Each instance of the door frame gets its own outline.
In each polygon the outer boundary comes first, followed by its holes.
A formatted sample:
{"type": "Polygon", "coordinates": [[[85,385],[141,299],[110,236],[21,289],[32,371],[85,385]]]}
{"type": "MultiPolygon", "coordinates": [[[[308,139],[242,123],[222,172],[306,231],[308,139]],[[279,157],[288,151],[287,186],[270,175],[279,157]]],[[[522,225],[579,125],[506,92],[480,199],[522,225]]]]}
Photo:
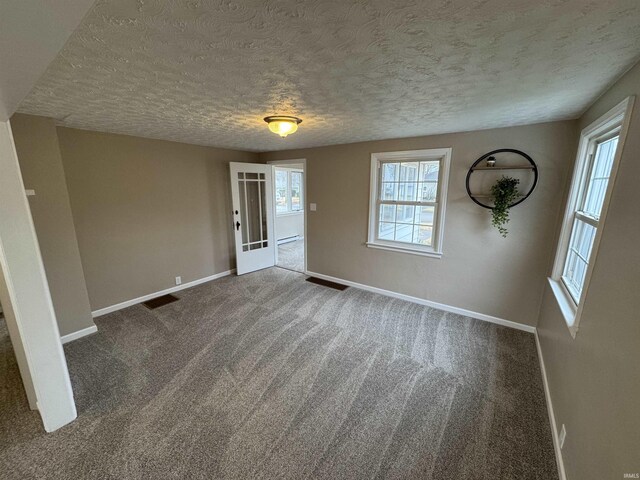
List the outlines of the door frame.
{"type": "MultiPolygon", "coordinates": [[[[308,240],[308,215],[309,211],[308,192],[308,181],[307,158],[298,158],[296,159],[289,159],[268,161],[267,164],[274,166],[285,166],[293,164],[302,164],[303,174],[303,181],[304,185],[303,196],[304,207],[303,211],[304,229],[304,274],[308,274],[307,262],[308,240]]],[[[276,248],[275,252],[276,266],[278,261],[277,227],[275,226],[276,222],[276,209],[275,200],[273,203],[274,230],[276,242],[276,248]]],[[[272,194],[275,195],[275,175],[272,174],[272,179],[273,185],[272,190],[272,194]]]]}

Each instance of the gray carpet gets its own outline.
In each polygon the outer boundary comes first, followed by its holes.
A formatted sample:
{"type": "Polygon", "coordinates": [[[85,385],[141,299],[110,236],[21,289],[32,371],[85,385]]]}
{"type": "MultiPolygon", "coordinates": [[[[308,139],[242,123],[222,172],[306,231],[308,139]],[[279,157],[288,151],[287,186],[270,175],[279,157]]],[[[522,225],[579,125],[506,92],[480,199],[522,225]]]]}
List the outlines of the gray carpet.
{"type": "Polygon", "coordinates": [[[282,244],[278,246],[278,259],[277,266],[298,272],[304,272],[304,239],[294,241],[282,244]]]}
{"type": "Polygon", "coordinates": [[[533,335],[351,288],[342,292],[303,281],[303,276],[277,267],[241,277],[228,277],[178,293],[181,300],[152,311],[138,305],[97,319],[99,333],[65,346],[79,412],[77,421],[52,434],[43,434],[37,414],[28,411],[7,337],[1,340],[0,372],[2,376],[0,458],[2,478],[225,479],[270,478],[383,479],[557,479],[553,449],[533,335]]]}

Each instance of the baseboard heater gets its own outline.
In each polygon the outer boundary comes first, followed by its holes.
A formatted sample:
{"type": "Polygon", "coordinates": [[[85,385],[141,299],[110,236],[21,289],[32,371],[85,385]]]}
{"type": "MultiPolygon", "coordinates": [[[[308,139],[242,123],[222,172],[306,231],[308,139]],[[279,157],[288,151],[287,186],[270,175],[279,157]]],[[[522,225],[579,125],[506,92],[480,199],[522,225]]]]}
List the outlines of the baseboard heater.
{"type": "Polygon", "coordinates": [[[296,241],[302,238],[304,238],[298,235],[296,235],[294,236],[287,237],[280,239],[278,239],[277,242],[278,245],[292,242],[296,241]]]}

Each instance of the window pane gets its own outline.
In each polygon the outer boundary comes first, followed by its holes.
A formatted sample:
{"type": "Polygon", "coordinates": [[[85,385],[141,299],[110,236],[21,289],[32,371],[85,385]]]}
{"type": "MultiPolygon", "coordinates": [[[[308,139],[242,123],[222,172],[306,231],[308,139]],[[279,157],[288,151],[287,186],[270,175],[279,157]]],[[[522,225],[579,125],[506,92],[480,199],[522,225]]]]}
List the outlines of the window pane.
{"type": "Polygon", "coordinates": [[[393,183],[383,182],[382,185],[382,191],[380,192],[381,196],[381,200],[386,200],[393,201],[397,200],[398,188],[398,183],[393,183]]]}
{"type": "Polygon", "coordinates": [[[576,219],[574,222],[569,244],[569,248],[563,274],[563,279],[571,295],[576,303],[579,301],[584,283],[587,268],[596,231],[594,227],[580,220],[576,219]]]}
{"type": "Polygon", "coordinates": [[[400,164],[400,175],[399,182],[417,182],[419,164],[416,162],[404,162],[400,164]]]}
{"type": "Polygon", "coordinates": [[[257,183],[259,187],[260,197],[260,206],[261,222],[262,240],[268,240],[267,217],[266,187],[265,179],[255,183],[257,183]]]}
{"type": "Polygon", "coordinates": [[[380,222],[378,230],[378,238],[382,240],[394,240],[395,224],[391,223],[380,222]]]}
{"type": "Polygon", "coordinates": [[[380,213],[379,222],[395,222],[395,217],[396,207],[393,205],[380,205],[380,213]]]}
{"type": "Polygon", "coordinates": [[[279,213],[288,212],[287,198],[288,180],[288,175],[286,170],[280,170],[276,169],[275,172],[276,181],[275,179],[276,187],[275,197],[276,199],[276,212],[279,213]]]}
{"type": "Polygon", "coordinates": [[[430,181],[428,182],[423,182],[419,184],[418,195],[418,201],[428,202],[432,202],[436,201],[437,189],[437,182],[430,181]]]}
{"type": "Polygon", "coordinates": [[[395,236],[394,240],[399,242],[412,243],[413,239],[413,224],[398,224],[398,222],[395,226],[395,236]]]}
{"type": "Polygon", "coordinates": [[[427,246],[432,246],[432,236],[433,230],[432,226],[420,225],[416,225],[414,230],[414,234],[413,243],[419,244],[427,246]]]}
{"type": "Polygon", "coordinates": [[[592,217],[599,218],[604,201],[604,199],[612,167],[618,141],[618,137],[614,137],[597,145],[596,151],[594,157],[594,161],[587,187],[587,192],[584,200],[583,211],[592,217]]]}
{"type": "Polygon", "coordinates": [[[420,163],[420,181],[430,181],[437,182],[439,175],[439,161],[425,161],[420,163]]]}
{"type": "Polygon", "coordinates": [[[384,163],[382,166],[383,171],[382,180],[386,182],[398,181],[399,169],[399,163],[384,163]]]}
{"type": "Polygon", "coordinates": [[[434,206],[429,206],[427,207],[417,207],[415,210],[415,216],[414,223],[418,224],[427,225],[433,225],[434,222],[435,208],[434,206]]]}
{"type": "Polygon", "coordinates": [[[291,211],[298,211],[302,210],[302,184],[303,186],[302,177],[302,172],[297,172],[293,171],[295,172],[291,172],[291,211]]]}
{"type": "Polygon", "coordinates": [[[412,245],[432,247],[432,239],[436,218],[438,188],[439,172],[441,160],[429,160],[427,161],[405,161],[381,163],[380,179],[378,197],[379,203],[377,233],[377,239],[389,242],[395,242],[412,245]],[[428,202],[432,205],[418,206],[416,202],[428,202]],[[396,205],[388,204],[392,202],[396,205]]]}
{"type": "Polygon", "coordinates": [[[398,183],[398,201],[416,201],[417,195],[417,187],[418,187],[417,183],[398,183]]]}
{"type": "Polygon", "coordinates": [[[241,227],[242,243],[246,244],[249,242],[248,237],[247,219],[246,200],[245,183],[242,179],[238,183],[239,189],[240,211],[240,221],[242,228],[241,227]]]}
{"type": "Polygon", "coordinates": [[[413,223],[415,208],[414,206],[398,205],[396,212],[396,223],[409,223],[409,224],[413,223]]]}
{"type": "Polygon", "coordinates": [[[248,233],[249,243],[257,242],[262,240],[261,235],[261,201],[258,182],[256,181],[249,181],[245,183],[246,195],[246,202],[247,215],[244,222],[244,227],[248,228],[248,233]]]}

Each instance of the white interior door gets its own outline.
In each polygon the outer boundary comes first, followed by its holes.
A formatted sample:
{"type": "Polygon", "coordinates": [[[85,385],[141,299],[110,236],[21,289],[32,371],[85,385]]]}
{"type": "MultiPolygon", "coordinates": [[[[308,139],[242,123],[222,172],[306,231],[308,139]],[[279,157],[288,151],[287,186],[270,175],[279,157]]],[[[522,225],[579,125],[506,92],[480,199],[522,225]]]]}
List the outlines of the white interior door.
{"type": "Polygon", "coordinates": [[[275,265],[275,249],[276,243],[274,235],[272,180],[272,165],[230,162],[233,211],[233,227],[235,239],[235,247],[237,263],[237,274],[239,275],[270,267],[275,265]]]}

